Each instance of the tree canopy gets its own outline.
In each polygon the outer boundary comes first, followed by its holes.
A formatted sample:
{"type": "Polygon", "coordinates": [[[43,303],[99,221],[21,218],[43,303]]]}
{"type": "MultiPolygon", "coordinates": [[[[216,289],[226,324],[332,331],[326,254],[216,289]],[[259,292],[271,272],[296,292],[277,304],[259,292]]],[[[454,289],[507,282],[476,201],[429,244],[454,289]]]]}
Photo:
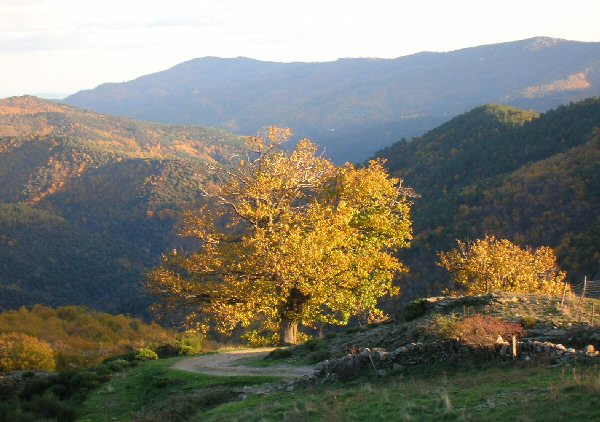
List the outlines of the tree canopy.
{"type": "Polygon", "coordinates": [[[213,328],[226,334],[239,326],[254,328],[256,333],[284,343],[296,343],[299,325],[311,326],[315,323],[344,324],[355,314],[377,310],[377,298],[400,291],[393,283],[395,275],[408,269],[393,255],[398,249],[408,247],[411,239],[410,200],[412,190],[402,187],[401,180],[389,177],[381,161],[372,161],[361,169],[349,164],[338,167],[317,154],[317,147],[307,139],[301,140],[291,153],[279,148],[291,135],[289,129],[270,127],[260,136],[246,138],[248,154],[237,166],[219,171],[219,180],[206,190],[207,204],[197,212],[189,212],[184,219],[182,235],[200,240],[201,247],[191,254],[171,253],[163,257],[161,265],[148,274],[147,287],[168,307],[186,308],[189,312],[188,323],[204,329],[213,328]]]}
{"type": "Polygon", "coordinates": [[[454,281],[466,288],[469,294],[482,294],[497,290],[530,293],[560,294],[564,287],[563,283],[566,274],[557,267],[555,254],[550,247],[541,247],[534,250],[523,249],[506,239],[498,239],[493,236],[487,236],[483,239],[479,239],[472,243],[458,242],[458,247],[449,252],[439,254],[440,258],[439,265],[452,272],[454,281]]]}

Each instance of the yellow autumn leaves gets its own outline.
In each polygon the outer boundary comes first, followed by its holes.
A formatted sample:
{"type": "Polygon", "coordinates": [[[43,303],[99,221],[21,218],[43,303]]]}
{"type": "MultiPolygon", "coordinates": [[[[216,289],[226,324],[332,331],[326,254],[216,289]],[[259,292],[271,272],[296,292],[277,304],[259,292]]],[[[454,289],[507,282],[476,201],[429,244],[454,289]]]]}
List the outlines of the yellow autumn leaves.
{"type": "MultiPolygon", "coordinates": [[[[278,147],[292,135],[287,129],[270,128],[262,136],[247,138],[248,155],[234,167],[223,169],[213,191],[206,192],[208,203],[198,212],[186,214],[183,235],[200,240],[201,247],[195,253],[170,255],[149,275],[148,284],[150,291],[175,307],[195,309],[201,323],[209,325],[221,332],[229,332],[239,326],[254,327],[268,335],[288,327],[287,333],[293,336],[298,325],[310,326],[315,323],[343,324],[360,312],[376,310],[378,298],[400,291],[393,283],[395,276],[406,269],[394,254],[399,248],[408,247],[411,236],[410,201],[411,191],[402,187],[399,180],[389,177],[381,161],[371,161],[364,169],[350,165],[336,166],[318,154],[317,147],[308,140],[301,140],[293,151],[287,152],[278,147]]],[[[284,342],[294,342],[293,338],[286,339],[282,332],[284,342]]]]}
{"type": "Polygon", "coordinates": [[[557,295],[562,293],[566,274],[558,269],[555,255],[552,249],[548,247],[542,247],[535,249],[524,249],[505,239],[498,239],[493,236],[488,236],[468,244],[460,241],[455,249],[446,253],[440,253],[439,265],[452,273],[454,281],[463,286],[468,294],[481,294],[493,291],[505,291],[557,295]]]}

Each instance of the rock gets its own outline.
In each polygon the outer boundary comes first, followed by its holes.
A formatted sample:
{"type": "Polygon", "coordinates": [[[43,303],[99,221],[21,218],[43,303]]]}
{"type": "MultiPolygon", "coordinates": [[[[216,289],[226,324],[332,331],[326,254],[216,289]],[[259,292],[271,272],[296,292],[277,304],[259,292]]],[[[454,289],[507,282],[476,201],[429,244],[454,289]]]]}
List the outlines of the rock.
{"type": "Polygon", "coordinates": [[[385,361],[390,360],[391,358],[391,354],[385,351],[378,351],[377,353],[380,360],[385,361]]]}
{"type": "Polygon", "coordinates": [[[595,351],[594,346],[590,344],[591,345],[587,345],[584,349],[585,353],[594,353],[595,351]]]}
{"type": "Polygon", "coordinates": [[[407,352],[408,348],[405,346],[401,346],[393,351],[394,354],[402,354],[407,352]]]}
{"type": "Polygon", "coordinates": [[[566,351],[568,353],[575,354],[577,351],[573,348],[567,348],[566,351]]]}
{"type": "Polygon", "coordinates": [[[563,352],[567,350],[565,346],[561,344],[556,344],[555,347],[556,350],[561,351],[563,352]]]}

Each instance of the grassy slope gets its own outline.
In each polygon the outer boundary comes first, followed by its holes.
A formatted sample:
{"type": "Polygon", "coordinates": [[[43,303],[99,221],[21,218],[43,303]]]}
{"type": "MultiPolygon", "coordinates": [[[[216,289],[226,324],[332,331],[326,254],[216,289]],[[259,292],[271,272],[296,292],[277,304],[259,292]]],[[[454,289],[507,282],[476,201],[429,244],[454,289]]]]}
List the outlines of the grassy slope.
{"type": "MultiPolygon", "coordinates": [[[[113,378],[85,401],[79,414],[82,421],[103,421],[109,414],[112,420],[161,421],[315,421],[460,420],[594,420],[600,418],[600,362],[578,361],[562,367],[522,361],[516,363],[455,361],[445,364],[413,367],[385,378],[367,376],[350,382],[300,387],[291,392],[284,391],[261,396],[251,395],[244,400],[239,400],[241,386],[273,382],[273,377],[217,377],[183,372],[169,369],[176,358],[144,363],[113,378]]],[[[471,312],[482,312],[517,321],[526,314],[537,321],[536,329],[545,326],[569,327],[575,318],[569,311],[557,312],[555,306],[558,299],[526,295],[498,294],[494,296],[477,298],[481,303],[464,307],[459,299],[433,305],[415,320],[405,323],[393,323],[335,335],[316,343],[317,347],[311,348],[306,345],[295,349],[295,356],[284,359],[286,364],[298,363],[309,352],[324,346],[336,357],[351,344],[369,347],[384,347],[390,351],[401,343],[414,341],[410,334],[417,325],[427,322],[435,314],[458,313],[465,309],[471,312]]],[[[244,364],[264,368],[268,375],[270,364],[281,364],[282,360],[249,360],[244,364]]]]}
{"type": "Polygon", "coordinates": [[[91,395],[83,404],[78,413],[80,421],[105,421],[108,414],[111,421],[128,421],[133,419],[151,421],[179,420],[176,415],[187,414],[192,415],[201,410],[235,398],[243,386],[271,382],[275,379],[268,377],[221,377],[205,375],[169,369],[180,357],[144,362],[137,367],[118,375],[91,395]]]}
{"type": "Polygon", "coordinates": [[[450,367],[416,368],[406,374],[383,379],[363,379],[347,384],[330,385],[300,389],[293,393],[280,393],[266,397],[255,396],[242,401],[231,402],[214,408],[191,420],[214,421],[298,421],[303,420],[326,421],[363,421],[416,420],[421,421],[454,420],[594,420],[600,417],[600,372],[598,366],[552,367],[529,366],[523,367],[508,367],[492,364],[484,367],[450,367]]]}

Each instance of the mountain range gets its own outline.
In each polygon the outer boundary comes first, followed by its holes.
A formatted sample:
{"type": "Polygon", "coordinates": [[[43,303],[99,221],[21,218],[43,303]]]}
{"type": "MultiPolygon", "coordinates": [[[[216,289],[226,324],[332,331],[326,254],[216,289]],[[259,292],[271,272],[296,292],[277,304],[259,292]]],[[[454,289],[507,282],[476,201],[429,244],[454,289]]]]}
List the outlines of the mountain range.
{"type": "Polygon", "coordinates": [[[445,53],[425,52],[394,59],[341,59],[333,62],[311,63],[288,63],[266,62],[241,57],[228,59],[208,57],[191,60],[164,71],[140,77],[128,82],[103,84],[94,89],[81,91],[64,99],[65,104],[109,114],[172,124],[187,124],[218,127],[240,134],[252,134],[268,124],[289,127],[300,137],[312,137],[325,147],[325,154],[338,163],[363,161],[380,149],[401,139],[417,136],[459,114],[484,103],[506,104],[542,112],[559,105],[600,94],[600,43],[569,41],[544,37],[525,40],[470,48],[445,53]]]}

